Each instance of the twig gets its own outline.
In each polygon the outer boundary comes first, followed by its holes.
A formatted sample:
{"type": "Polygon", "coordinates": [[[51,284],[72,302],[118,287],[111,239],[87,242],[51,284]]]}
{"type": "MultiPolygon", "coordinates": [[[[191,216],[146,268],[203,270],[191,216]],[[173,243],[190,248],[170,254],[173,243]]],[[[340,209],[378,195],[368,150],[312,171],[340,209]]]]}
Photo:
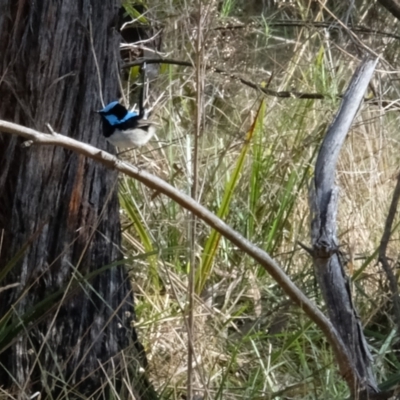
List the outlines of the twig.
{"type": "MultiPolygon", "coordinates": [[[[238,81],[247,86],[263,93],[269,96],[280,98],[287,98],[310,99],[321,100],[328,97],[320,93],[308,93],[293,91],[275,91],[268,88],[271,77],[269,79],[268,84],[264,87],[249,80],[243,78],[233,73],[231,73],[222,69],[208,65],[205,70],[210,70],[238,81]]],[[[166,64],[190,67],[195,67],[191,62],[181,60],[157,58],[139,58],[132,62],[124,64],[122,67],[123,69],[141,65],[145,63],[152,64],[166,64]]],[[[400,111],[400,107],[396,106],[396,101],[365,99],[369,105],[374,105],[387,108],[384,111],[400,111]]],[[[341,98],[343,96],[339,94],[337,97],[341,98]]]]}
{"type": "MultiPolygon", "coordinates": [[[[267,95],[282,98],[316,99],[326,99],[325,95],[318,93],[306,93],[294,91],[275,91],[267,88],[229,72],[217,67],[211,65],[207,65],[205,70],[210,70],[238,81],[251,88],[258,90],[267,95]]],[[[127,63],[122,66],[123,69],[141,65],[144,63],[151,64],[165,64],[182,66],[191,67],[195,67],[193,63],[186,61],[172,59],[154,58],[141,58],[131,62],[127,63]]]]}
{"type": "MultiPolygon", "coordinates": [[[[291,27],[295,28],[299,27],[304,28],[317,28],[333,30],[341,30],[343,29],[362,34],[365,34],[373,36],[383,36],[392,38],[396,39],[400,39],[400,35],[390,32],[373,29],[367,27],[362,25],[347,25],[346,29],[342,26],[334,22],[312,21],[304,20],[306,21],[298,20],[278,20],[274,21],[268,21],[267,24],[269,28],[284,27],[291,28],[291,27]]],[[[233,30],[254,28],[258,28],[262,27],[262,23],[253,22],[249,24],[242,24],[219,26],[215,27],[214,30],[233,30]]]]}
{"type": "Polygon", "coordinates": [[[384,231],[380,243],[378,260],[381,264],[383,269],[386,274],[392,294],[393,300],[394,316],[397,327],[397,334],[400,335],[400,300],[397,280],[390,265],[386,254],[389,241],[395,216],[396,216],[397,208],[400,197],[400,173],[397,177],[397,181],[390,206],[388,214],[386,219],[384,231]]]}
{"type": "Polygon", "coordinates": [[[19,283],[12,283],[14,284],[10,284],[3,287],[0,287],[0,293],[2,292],[18,286],[21,284],[19,283]]]}
{"type": "MultiPolygon", "coordinates": [[[[197,202],[198,188],[198,170],[199,138],[201,131],[201,122],[203,110],[202,103],[203,105],[203,50],[202,46],[203,38],[203,34],[202,1],[200,0],[198,4],[197,26],[196,49],[196,104],[195,131],[190,175],[192,178],[191,197],[197,202]]],[[[191,212],[191,218],[189,222],[189,232],[190,264],[188,292],[189,296],[188,323],[188,349],[187,384],[187,399],[193,399],[193,386],[194,382],[193,369],[193,359],[196,358],[194,345],[196,333],[194,319],[194,305],[196,266],[196,249],[197,227],[197,218],[195,213],[191,212]]]]}

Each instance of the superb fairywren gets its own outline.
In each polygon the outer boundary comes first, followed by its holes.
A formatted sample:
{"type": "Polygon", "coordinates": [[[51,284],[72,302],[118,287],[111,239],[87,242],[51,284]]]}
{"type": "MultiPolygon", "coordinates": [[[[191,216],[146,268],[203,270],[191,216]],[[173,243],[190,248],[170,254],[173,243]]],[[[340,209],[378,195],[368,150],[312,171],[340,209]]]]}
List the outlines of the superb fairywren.
{"type": "Polygon", "coordinates": [[[145,145],[155,133],[155,127],[149,121],[145,119],[145,113],[142,106],[139,113],[129,111],[117,101],[115,101],[108,104],[108,105],[98,112],[102,118],[103,124],[103,134],[109,143],[120,148],[139,147],[145,145]]]}

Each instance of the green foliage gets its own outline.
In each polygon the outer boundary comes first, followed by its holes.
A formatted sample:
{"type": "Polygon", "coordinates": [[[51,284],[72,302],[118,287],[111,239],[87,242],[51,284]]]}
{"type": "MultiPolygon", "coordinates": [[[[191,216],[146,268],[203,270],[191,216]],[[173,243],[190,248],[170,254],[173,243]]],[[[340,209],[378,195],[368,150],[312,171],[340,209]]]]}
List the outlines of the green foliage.
{"type": "Polygon", "coordinates": [[[126,176],[121,179],[120,196],[120,203],[122,207],[127,215],[143,246],[145,254],[148,256],[147,259],[149,266],[150,287],[157,291],[160,289],[160,280],[158,272],[157,257],[155,248],[153,246],[151,235],[143,219],[134,198],[138,194],[135,187],[135,183],[132,179],[128,179],[126,176]]]}
{"type": "MultiPolygon", "coordinates": [[[[239,155],[236,166],[232,171],[232,174],[227,181],[225,186],[224,193],[217,215],[220,219],[225,219],[229,211],[229,207],[236,187],[245,165],[246,156],[252,143],[253,138],[258,131],[262,130],[263,122],[263,117],[265,113],[265,104],[263,100],[258,110],[256,118],[246,136],[243,147],[239,155]]],[[[204,288],[206,282],[209,278],[212,268],[212,264],[214,260],[221,236],[217,231],[213,230],[205,244],[203,253],[199,268],[198,267],[195,285],[197,294],[200,294],[204,288]]]]}
{"type": "Polygon", "coordinates": [[[135,6],[139,6],[138,5],[146,7],[145,1],[137,0],[133,2],[128,0],[123,0],[122,5],[124,8],[127,15],[128,15],[134,20],[146,25],[150,23],[149,22],[144,13],[140,13],[138,10],[135,6]]]}
{"type": "Polygon", "coordinates": [[[221,7],[220,16],[222,18],[224,18],[229,17],[233,10],[237,5],[237,0],[223,0],[221,7]]]}

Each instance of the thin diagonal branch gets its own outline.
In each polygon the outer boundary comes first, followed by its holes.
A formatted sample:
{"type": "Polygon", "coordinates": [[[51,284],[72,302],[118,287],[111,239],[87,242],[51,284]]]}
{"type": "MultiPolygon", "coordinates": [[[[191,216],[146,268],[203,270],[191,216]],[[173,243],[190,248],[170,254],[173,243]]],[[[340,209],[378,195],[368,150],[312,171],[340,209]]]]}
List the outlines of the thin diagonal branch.
{"type": "Polygon", "coordinates": [[[151,189],[157,190],[175,201],[184,208],[192,212],[200,219],[217,231],[232,243],[259,263],[273,278],[292,301],[305,312],[308,317],[319,327],[332,347],[341,374],[346,381],[352,393],[361,385],[359,376],[344,344],[336,330],[327,318],[318,308],[291,280],[276,261],[270,257],[267,253],[253,244],[204,207],[199,204],[189,196],[184,194],[163,180],[135,166],[120,160],[107,152],[60,134],[47,134],[9,122],[0,120],[0,132],[21,136],[27,139],[26,146],[35,144],[40,145],[53,145],[62,147],[83,155],[96,161],[111,169],[117,170],[141,182],[151,189]]]}

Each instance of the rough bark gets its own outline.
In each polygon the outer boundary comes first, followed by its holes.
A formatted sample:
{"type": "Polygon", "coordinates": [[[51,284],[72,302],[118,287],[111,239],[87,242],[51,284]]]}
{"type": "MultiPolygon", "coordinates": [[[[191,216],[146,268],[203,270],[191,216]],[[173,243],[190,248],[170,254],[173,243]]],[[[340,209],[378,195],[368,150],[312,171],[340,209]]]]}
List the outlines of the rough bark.
{"type": "Polygon", "coordinates": [[[336,234],[336,217],[338,197],[338,190],[334,183],[336,166],[340,150],[363,98],[365,91],[370,80],[376,64],[376,60],[366,60],[357,70],[345,94],[339,111],[333,123],[329,128],[318,155],[315,171],[314,187],[310,197],[313,216],[311,230],[313,247],[312,254],[316,272],[318,279],[331,321],[339,333],[350,355],[362,385],[358,388],[353,388],[353,394],[357,394],[359,390],[364,393],[365,398],[379,391],[371,367],[371,356],[363,332],[361,322],[353,304],[349,283],[344,271],[343,263],[336,234]]]}
{"type": "MultiPolygon", "coordinates": [[[[69,285],[75,277],[88,274],[121,258],[120,247],[121,242],[116,184],[117,174],[81,156],[57,147],[43,147],[21,148],[21,139],[0,133],[0,228],[4,228],[4,238],[0,256],[0,271],[32,236],[37,235],[7,278],[6,284],[21,283],[18,287],[0,293],[0,317],[13,310],[8,326],[17,321],[39,302],[69,285]]],[[[56,131],[101,148],[106,148],[106,142],[100,134],[100,121],[93,112],[101,106],[99,93],[102,89],[106,101],[117,98],[118,49],[119,37],[115,26],[119,7],[118,0],[42,1],[36,2],[0,0],[0,118],[43,130],[48,122],[56,131]],[[97,70],[93,50],[99,62],[97,70]]],[[[125,348],[139,349],[133,327],[133,298],[130,283],[122,265],[107,270],[85,283],[73,284],[53,310],[29,325],[7,349],[0,349],[0,382],[8,387],[13,386],[20,396],[39,390],[43,395],[46,385],[55,393],[65,384],[88,394],[104,392],[101,388],[107,383],[107,375],[118,375],[120,355],[125,348]]],[[[139,395],[141,379],[137,377],[138,385],[135,390],[139,399],[152,397],[139,395]]]]}

